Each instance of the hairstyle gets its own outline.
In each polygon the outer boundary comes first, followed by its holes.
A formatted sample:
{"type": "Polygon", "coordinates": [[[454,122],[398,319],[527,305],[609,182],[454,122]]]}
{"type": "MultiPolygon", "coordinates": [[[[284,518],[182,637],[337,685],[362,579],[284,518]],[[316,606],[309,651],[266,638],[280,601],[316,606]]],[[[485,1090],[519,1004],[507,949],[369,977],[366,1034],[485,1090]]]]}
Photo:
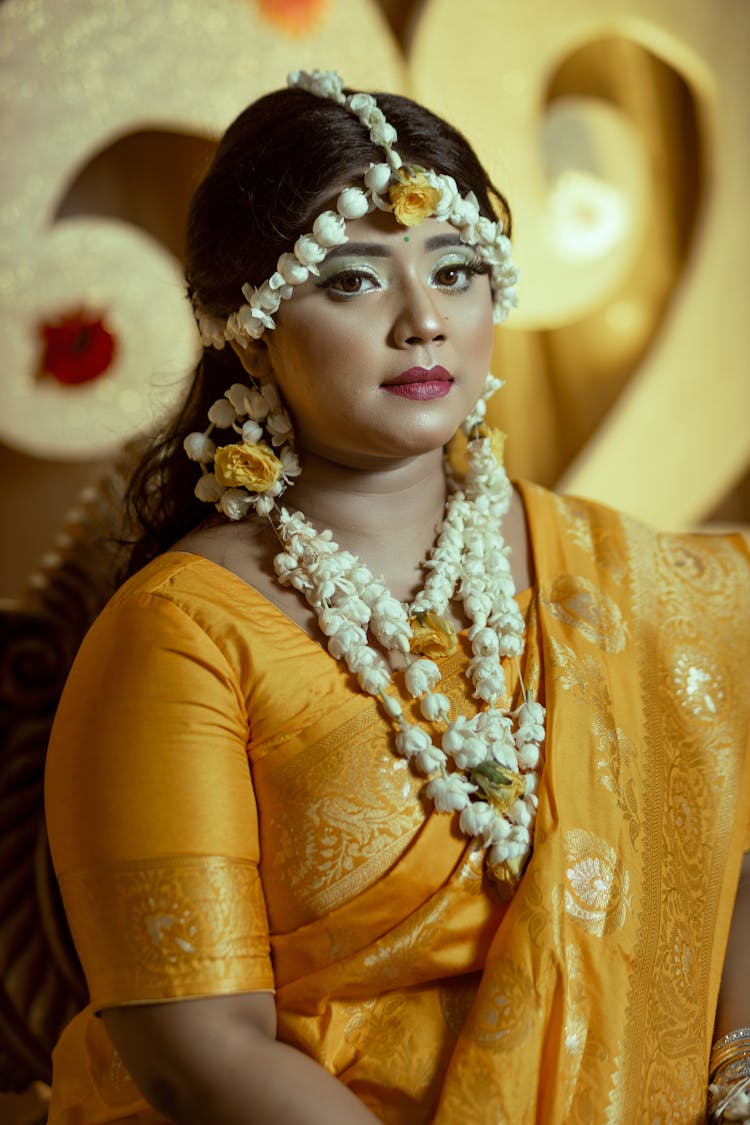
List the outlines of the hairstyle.
{"type": "MultiPolygon", "coordinates": [[[[373,143],[362,123],[338,105],[298,89],[283,89],[267,95],[248,106],[225,132],[206,175],[195,192],[188,215],[186,246],[186,274],[189,297],[196,296],[205,311],[225,319],[243,303],[242,284],[259,285],[274,272],[277,260],[311,224],[329,198],[348,183],[357,181],[371,162],[382,162],[382,149],[373,143]]],[[[188,433],[205,428],[207,409],[231,383],[247,379],[243,368],[230,346],[220,350],[205,348],[183,407],[167,428],[157,435],[131,481],[127,496],[129,516],[137,531],[127,572],[131,573],[171,545],[205,518],[206,506],[195,498],[196,466],[185,457],[181,444],[188,433]]],[[[376,94],[377,103],[398,133],[398,150],[406,164],[419,165],[454,177],[462,195],[474,191],[482,214],[493,220],[501,216],[506,234],[510,234],[510,213],[504,197],[496,190],[467,140],[452,126],[411,99],[391,94],[376,94]]]]}

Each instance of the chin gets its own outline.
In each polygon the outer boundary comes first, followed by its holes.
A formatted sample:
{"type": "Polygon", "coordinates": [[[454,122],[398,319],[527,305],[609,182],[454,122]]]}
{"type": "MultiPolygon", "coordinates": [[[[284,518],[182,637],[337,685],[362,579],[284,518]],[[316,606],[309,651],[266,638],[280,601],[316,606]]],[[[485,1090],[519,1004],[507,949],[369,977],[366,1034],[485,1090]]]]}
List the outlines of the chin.
{"type": "Polygon", "coordinates": [[[425,451],[434,448],[443,447],[453,438],[464,419],[469,414],[470,406],[457,418],[455,412],[451,412],[451,416],[438,420],[432,419],[426,424],[415,429],[412,439],[414,443],[425,447],[425,451]]]}
{"type": "Polygon", "coordinates": [[[433,430],[429,433],[422,432],[404,440],[401,444],[401,449],[403,456],[411,457],[425,455],[437,451],[442,451],[454,436],[458,428],[458,425],[433,430]]]}

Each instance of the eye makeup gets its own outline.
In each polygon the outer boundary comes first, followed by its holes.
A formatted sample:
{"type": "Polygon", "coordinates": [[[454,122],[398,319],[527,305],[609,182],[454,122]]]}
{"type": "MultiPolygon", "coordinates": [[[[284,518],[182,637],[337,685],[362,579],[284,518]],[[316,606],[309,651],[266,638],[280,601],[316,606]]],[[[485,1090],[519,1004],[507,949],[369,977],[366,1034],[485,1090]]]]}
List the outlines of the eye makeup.
{"type": "MultiPolygon", "coordinates": [[[[342,297],[356,296],[369,291],[388,289],[399,269],[391,254],[373,253],[382,249],[378,244],[355,244],[336,248],[338,253],[331,253],[319,266],[319,275],[314,284],[318,288],[342,297]]],[[[427,284],[447,292],[465,292],[470,288],[474,275],[488,273],[488,267],[469,246],[455,245],[451,239],[451,251],[441,253],[434,261],[435,250],[425,252],[423,266],[427,284]]]]}

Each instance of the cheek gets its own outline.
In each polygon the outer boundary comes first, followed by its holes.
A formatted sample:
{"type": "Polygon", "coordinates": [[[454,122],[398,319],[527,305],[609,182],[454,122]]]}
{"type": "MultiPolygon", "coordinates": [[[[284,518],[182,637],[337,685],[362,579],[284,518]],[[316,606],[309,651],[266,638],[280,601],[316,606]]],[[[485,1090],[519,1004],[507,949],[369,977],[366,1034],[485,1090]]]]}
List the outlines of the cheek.
{"type": "Polygon", "coordinates": [[[295,385],[302,382],[301,376],[310,369],[311,357],[311,350],[314,355],[314,340],[308,340],[304,333],[277,328],[270,336],[268,349],[272,372],[281,390],[286,394],[292,392],[295,385]]]}
{"type": "MultiPolygon", "coordinates": [[[[492,347],[494,339],[493,304],[489,281],[480,289],[475,289],[465,296],[464,302],[457,308],[454,327],[462,332],[464,345],[478,351],[492,347]]],[[[480,278],[480,284],[487,279],[480,278]]]]}
{"type": "Polygon", "coordinates": [[[337,376],[344,362],[337,355],[346,355],[345,349],[339,347],[338,341],[332,341],[321,325],[313,332],[304,331],[289,333],[275,341],[269,350],[273,372],[284,401],[299,425],[301,418],[316,417],[320,409],[321,396],[337,385],[337,376]]]}
{"type": "Polygon", "coordinates": [[[353,365],[355,369],[371,346],[369,335],[360,325],[342,325],[341,319],[320,317],[312,328],[306,324],[278,336],[269,347],[272,366],[280,387],[292,393],[308,388],[311,382],[321,379],[328,381],[346,377],[353,365]]]}
{"type": "Polygon", "coordinates": [[[476,357],[484,356],[488,364],[491,356],[494,344],[494,324],[492,318],[492,308],[490,304],[489,311],[483,309],[474,319],[473,323],[467,327],[467,344],[476,357]]]}

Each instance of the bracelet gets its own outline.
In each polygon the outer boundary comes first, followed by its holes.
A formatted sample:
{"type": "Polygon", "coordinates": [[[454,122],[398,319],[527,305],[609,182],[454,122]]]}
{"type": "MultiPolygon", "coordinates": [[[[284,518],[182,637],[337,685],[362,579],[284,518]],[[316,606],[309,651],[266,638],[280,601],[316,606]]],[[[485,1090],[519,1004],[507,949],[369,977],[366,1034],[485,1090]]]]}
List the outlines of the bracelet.
{"type": "Polygon", "coordinates": [[[729,1060],[719,1067],[712,1077],[712,1082],[721,1085],[725,1085],[750,1076],[750,1056],[743,1057],[729,1060]]]}
{"type": "Polygon", "coordinates": [[[709,1111],[713,1121],[750,1121],[750,1027],[743,1027],[730,1032],[715,1043],[711,1052],[709,1068],[710,1082],[709,1088],[710,1100],[709,1111]]]}
{"type": "Polygon", "coordinates": [[[741,1027],[730,1032],[714,1043],[711,1051],[709,1067],[710,1080],[713,1080],[715,1074],[730,1060],[750,1056],[750,1027],[741,1027]]]}

